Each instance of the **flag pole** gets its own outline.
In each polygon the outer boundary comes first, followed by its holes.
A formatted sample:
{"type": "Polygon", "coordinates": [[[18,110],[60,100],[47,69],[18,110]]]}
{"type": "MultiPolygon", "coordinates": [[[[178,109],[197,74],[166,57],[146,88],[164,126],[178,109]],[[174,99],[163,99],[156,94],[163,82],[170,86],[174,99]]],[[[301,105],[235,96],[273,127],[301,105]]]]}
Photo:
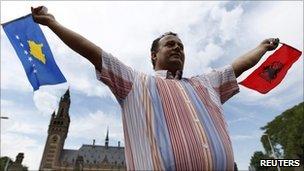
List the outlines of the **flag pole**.
{"type": "Polygon", "coordinates": [[[25,18],[33,14],[30,14],[32,13],[26,15],[15,19],[4,23],[1,23],[2,27],[3,26],[10,23],[15,21],[18,20],[25,18]]]}

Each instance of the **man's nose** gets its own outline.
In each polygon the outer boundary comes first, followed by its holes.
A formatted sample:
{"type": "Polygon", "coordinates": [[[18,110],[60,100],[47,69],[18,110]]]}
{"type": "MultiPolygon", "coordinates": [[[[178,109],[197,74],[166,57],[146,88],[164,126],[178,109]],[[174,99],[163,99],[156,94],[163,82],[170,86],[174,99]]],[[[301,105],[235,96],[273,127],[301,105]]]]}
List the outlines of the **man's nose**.
{"type": "Polygon", "coordinates": [[[175,44],[173,48],[175,50],[176,50],[180,51],[181,49],[181,47],[177,44],[175,44]]]}

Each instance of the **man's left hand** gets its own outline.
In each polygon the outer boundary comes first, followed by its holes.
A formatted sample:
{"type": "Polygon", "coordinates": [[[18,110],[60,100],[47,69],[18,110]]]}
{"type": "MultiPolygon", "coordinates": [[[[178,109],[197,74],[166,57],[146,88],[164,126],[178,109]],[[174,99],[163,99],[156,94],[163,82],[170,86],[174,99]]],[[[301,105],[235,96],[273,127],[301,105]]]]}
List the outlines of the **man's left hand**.
{"type": "Polygon", "coordinates": [[[263,49],[264,47],[267,51],[271,51],[277,48],[279,43],[279,38],[268,38],[270,39],[265,39],[265,40],[261,42],[260,46],[263,46],[263,49]]]}
{"type": "Polygon", "coordinates": [[[268,38],[270,39],[266,39],[259,44],[256,48],[250,51],[233,61],[232,66],[236,77],[237,77],[243,73],[245,71],[257,64],[260,59],[267,51],[271,51],[277,48],[279,43],[279,39],[277,38],[268,38]]]}

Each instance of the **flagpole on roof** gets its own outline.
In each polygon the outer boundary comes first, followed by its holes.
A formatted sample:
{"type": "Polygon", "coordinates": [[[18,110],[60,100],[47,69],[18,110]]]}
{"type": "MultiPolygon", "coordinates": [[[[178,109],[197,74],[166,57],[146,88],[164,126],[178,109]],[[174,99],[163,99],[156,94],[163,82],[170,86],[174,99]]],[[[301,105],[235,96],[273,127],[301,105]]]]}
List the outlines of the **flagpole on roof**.
{"type": "Polygon", "coordinates": [[[15,19],[4,23],[1,23],[2,27],[3,26],[10,23],[15,21],[18,20],[25,18],[33,14],[30,14],[32,13],[26,15],[15,19]]]}

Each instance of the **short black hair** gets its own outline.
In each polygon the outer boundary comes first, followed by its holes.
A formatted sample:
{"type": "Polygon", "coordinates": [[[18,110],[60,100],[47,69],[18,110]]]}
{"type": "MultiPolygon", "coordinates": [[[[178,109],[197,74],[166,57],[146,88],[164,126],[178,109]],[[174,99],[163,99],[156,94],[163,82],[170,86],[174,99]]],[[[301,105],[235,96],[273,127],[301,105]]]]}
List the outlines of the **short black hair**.
{"type": "MultiPolygon", "coordinates": [[[[164,37],[169,35],[178,36],[177,33],[171,32],[172,31],[168,32],[167,32],[163,34],[157,38],[152,42],[151,49],[150,48],[151,53],[153,52],[157,52],[159,47],[159,43],[160,39],[164,37]]],[[[155,62],[151,57],[151,61],[152,63],[154,69],[155,67],[155,62]]]]}

